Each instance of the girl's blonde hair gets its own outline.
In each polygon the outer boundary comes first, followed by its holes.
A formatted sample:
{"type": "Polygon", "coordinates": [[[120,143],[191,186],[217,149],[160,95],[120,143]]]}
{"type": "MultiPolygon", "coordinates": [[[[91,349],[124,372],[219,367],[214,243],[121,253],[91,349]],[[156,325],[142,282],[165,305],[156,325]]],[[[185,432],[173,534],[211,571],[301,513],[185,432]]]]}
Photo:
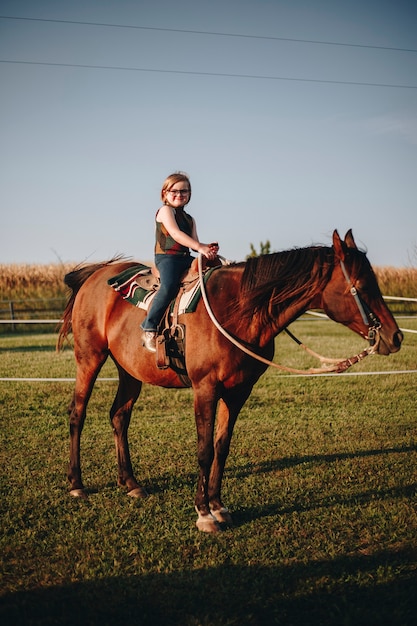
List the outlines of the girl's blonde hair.
{"type": "Polygon", "coordinates": [[[173,185],[179,182],[184,182],[188,185],[190,192],[188,197],[187,204],[191,198],[191,184],[188,176],[186,173],[179,171],[180,172],[175,172],[169,175],[165,180],[162,186],[161,193],[161,199],[164,204],[166,201],[166,196],[167,192],[171,189],[173,185]]]}

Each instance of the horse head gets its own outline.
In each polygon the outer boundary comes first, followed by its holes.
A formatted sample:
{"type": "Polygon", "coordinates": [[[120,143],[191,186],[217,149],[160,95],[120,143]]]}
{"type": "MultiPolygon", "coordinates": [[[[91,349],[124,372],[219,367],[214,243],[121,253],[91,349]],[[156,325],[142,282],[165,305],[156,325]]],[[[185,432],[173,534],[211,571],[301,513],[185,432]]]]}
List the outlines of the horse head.
{"type": "Polygon", "coordinates": [[[330,279],[321,296],[321,307],[330,318],[345,325],[368,340],[376,353],[384,355],[397,352],[401,346],[403,335],[384,301],[374,272],[364,252],[360,251],[357,247],[351,230],[347,232],[343,242],[336,229],[333,234],[334,268],[330,279]]]}

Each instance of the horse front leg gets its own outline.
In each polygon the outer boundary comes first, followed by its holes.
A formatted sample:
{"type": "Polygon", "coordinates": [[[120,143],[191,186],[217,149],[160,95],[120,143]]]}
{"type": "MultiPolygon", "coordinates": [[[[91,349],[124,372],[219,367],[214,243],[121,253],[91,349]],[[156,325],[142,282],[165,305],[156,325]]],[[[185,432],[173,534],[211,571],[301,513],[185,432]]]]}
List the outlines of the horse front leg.
{"type": "Polygon", "coordinates": [[[209,480],[214,454],[213,437],[217,400],[211,397],[207,397],[203,392],[195,389],[194,394],[194,405],[197,435],[197,455],[199,467],[199,475],[197,485],[197,490],[195,500],[195,506],[198,516],[196,523],[197,528],[201,531],[206,532],[217,532],[222,529],[210,510],[208,490],[209,480]]]}
{"type": "Polygon", "coordinates": [[[110,419],[113,430],[118,466],[118,485],[127,488],[128,496],[141,498],[148,495],[146,491],[137,481],[134,475],[131,460],[128,439],[128,430],[130,423],[131,415],[134,404],[140,394],[142,383],[129,375],[126,371],[119,367],[119,385],[117,393],[110,412],[110,419]]]}
{"type": "Polygon", "coordinates": [[[219,403],[214,448],[214,456],[209,481],[208,491],[210,511],[217,521],[222,524],[232,525],[232,518],[229,511],[222,501],[221,494],[222,483],[225,465],[229,452],[233,431],[236,421],[241,409],[251,392],[252,387],[249,385],[244,389],[235,390],[224,394],[219,403]]]}

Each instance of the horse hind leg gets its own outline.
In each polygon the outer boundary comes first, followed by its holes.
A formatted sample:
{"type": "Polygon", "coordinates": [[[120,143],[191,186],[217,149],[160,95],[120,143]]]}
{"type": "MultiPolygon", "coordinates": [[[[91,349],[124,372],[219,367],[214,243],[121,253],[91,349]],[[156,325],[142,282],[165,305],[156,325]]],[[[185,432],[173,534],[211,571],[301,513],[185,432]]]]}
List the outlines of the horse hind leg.
{"type": "Polygon", "coordinates": [[[77,371],[77,377],[74,394],[71,402],[68,408],[70,436],[70,457],[68,469],[68,479],[70,483],[70,495],[76,498],[87,498],[81,475],[81,457],[80,453],[81,445],[81,437],[87,412],[87,407],[97,374],[92,375],[86,382],[81,382],[81,377],[77,371]]]}
{"type": "Polygon", "coordinates": [[[113,431],[118,465],[118,485],[127,488],[128,496],[140,498],[148,495],[146,491],[137,481],[134,475],[131,460],[128,439],[128,432],[133,406],[140,394],[142,382],[132,377],[122,368],[118,366],[119,374],[119,385],[117,393],[110,412],[110,419],[113,431]]]}
{"type": "Polygon", "coordinates": [[[82,410],[80,414],[77,413],[76,406],[76,393],[74,392],[73,398],[68,408],[70,431],[70,458],[67,476],[70,483],[70,495],[74,497],[87,498],[87,497],[82,480],[80,460],[80,443],[81,433],[84,425],[85,417],[85,410],[82,410]]]}
{"type": "Polygon", "coordinates": [[[70,437],[70,456],[68,472],[68,479],[70,483],[70,495],[83,498],[87,497],[82,480],[80,454],[80,446],[81,436],[86,416],[87,407],[95,381],[100,370],[107,357],[103,355],[99,358],[90,360],[87,368],[84,366],[82,361],[80,360],[77,367],[77,373],[74,394],[68,410],[69,417],[70,437]]]}

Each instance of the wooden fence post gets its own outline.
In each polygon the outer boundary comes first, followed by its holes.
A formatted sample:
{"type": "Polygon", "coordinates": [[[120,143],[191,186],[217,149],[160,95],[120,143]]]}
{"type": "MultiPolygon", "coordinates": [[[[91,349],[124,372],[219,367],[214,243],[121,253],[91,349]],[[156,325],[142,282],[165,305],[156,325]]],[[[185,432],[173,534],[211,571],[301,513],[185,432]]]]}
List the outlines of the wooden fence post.
{"type": "MultiPolygon", "coordinates": [[[[9,301],[9,307],[10,315],[10,319],[13,320],[15,319],[14,304],[14,302],[13,301],[9,301]]],[[[16,329],[16,328],[15,324],[11,324],[11,329],[13,333],[16,329]]]]}

